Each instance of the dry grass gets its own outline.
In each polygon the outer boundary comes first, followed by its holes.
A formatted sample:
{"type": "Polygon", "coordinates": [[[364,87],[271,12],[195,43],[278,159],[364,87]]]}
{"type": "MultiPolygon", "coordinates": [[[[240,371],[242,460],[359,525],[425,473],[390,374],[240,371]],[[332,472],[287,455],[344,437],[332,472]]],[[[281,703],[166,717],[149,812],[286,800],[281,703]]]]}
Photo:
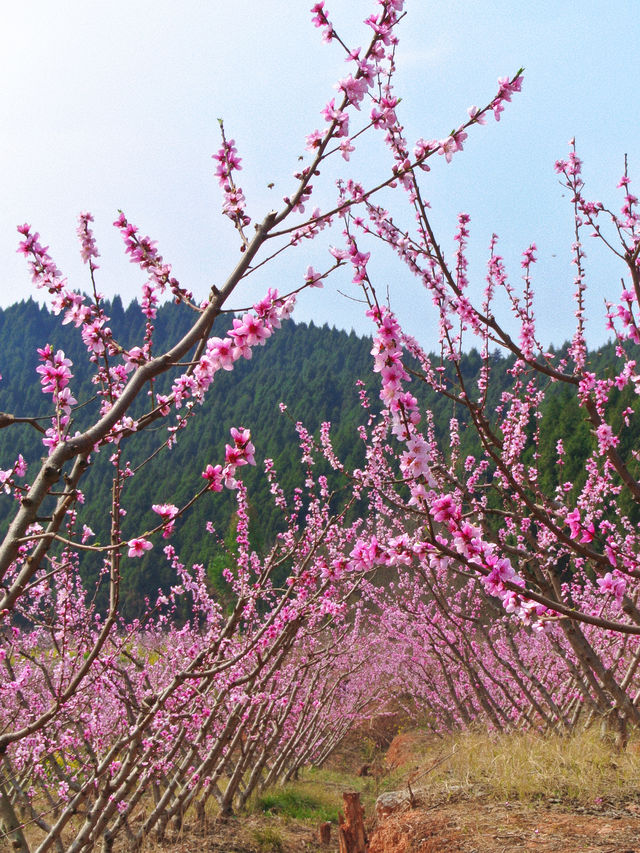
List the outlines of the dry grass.
{"type": "Polygon", "coordinates": [[[461,733],[423,749],[419,764],[424,772],[441,757],[445,759],[415,783],[421,786],[437,789],[442,793],[468,791],[499,801],[518,800],[522,801],[549,800],[589,806],[603,802],[636,799],[640,788],[640,738],[636,735],[625,751],[618,751],[608,739],[603,739],[596,727],[568,736],[542,736],[532,733],[497,735],[469,732],[461,733]]]}

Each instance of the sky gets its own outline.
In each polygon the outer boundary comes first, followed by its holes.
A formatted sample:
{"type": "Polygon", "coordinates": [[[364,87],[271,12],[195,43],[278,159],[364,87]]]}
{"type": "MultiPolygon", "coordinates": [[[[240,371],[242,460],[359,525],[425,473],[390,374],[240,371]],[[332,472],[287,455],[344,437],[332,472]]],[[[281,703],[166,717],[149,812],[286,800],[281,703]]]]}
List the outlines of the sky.
{"type": "MultiPolygon", "coordinates": [[[[155,241],[182,284],[204,299],[212,284],[222,284],[238,258],[238,242],[231,223],[220,215],[221,200],[211,156],[219,147],[219,117],[244,160],[240,180],[253,221],[258,221],[291,191],[307,133],[322,125],[321,110],[348,69],[338,44],[325,45],[311,22],[311,0],[188,0],[32,1],[5,4],[0,42],[0,195],[1,306],[35,295],[24,259],[16,253],[18,223],[31,222],[74,288],[88,290],[89,282],[79,256],[75,231],[78,212],[92,211],[100,253],[99,289],[110,298],[118,292],[126,303],[137,296],[144,277],[126,258],[113,223],[119,209],[155,241]]],[[[397,59],[396,91],[403,99],[398,111],[409,141],[443,137],[466,119],[468,106],[487,104],[496,92],[496,79],[525,67],[523,90],[506,109],[500,122],[474,128],[461,153],[449,164],[439,157],[423,183],[441,246],[450,256],[458,212],[471,215],[470,269],[475,293],[481,292],[491,234],[496,233],[515,286],[520,284],[520,253],[533,241],[539,249],[534,279],[539,335],[543,344],[561,344],[573,331],[572,209],[552,166],[568,152],[568,140],[575,136],[590,196],[618,209],[622,194],[616,187],[628,153],[631,176],[640,176],[640,68],[637,56],[640,34],[637,0],[602,2],[565,0],[519,4],[498,0],[406,1],[397,59]]],[[[419,284],[384,252],[371,268],[378,293],[388,295],[405,328],[429,348],[436,338],[428,297],[419,284]]],[[[294,318],[369,333],[373,332],[345,270],[322,289],[302,294],[294,318]]],[[[322,270],[331,262],[326,242],[304,246],[253,275],[228,307],[244,309],[272,286],[283,292],[300,284],[309,263],[322,270]]],[[[602,321],[603,299],[617,296],[624,268],[593,242],[587,244],[589,339],[594,346],[606,339],[602,321]]],[[[350,46],[369,40],[362,21],[375,7],[373,0],[327,0],[326,6],[335,28],[350,46]]],[[[379,139],[343,165],[342,172],[369,185],[388,176],[389,163],[379,139]]],[[[336,171],[330,166],[319,180],[319,201],[331,202],[336,171]]]]}

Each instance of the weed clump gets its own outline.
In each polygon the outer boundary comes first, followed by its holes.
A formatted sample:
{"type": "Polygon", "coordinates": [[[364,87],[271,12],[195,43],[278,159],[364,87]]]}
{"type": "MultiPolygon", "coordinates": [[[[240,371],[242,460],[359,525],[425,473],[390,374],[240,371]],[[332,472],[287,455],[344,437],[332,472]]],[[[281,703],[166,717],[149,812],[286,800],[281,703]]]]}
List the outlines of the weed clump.
{"type": "Polygon", "coordinates": [[[260,851],[264,851],[264,853],[282,853],[284,850],[284,843],[281,833],[276,829],[272,827],[265,827],[263,828],[257,828],[253,830],[253,837],[260,851]]]}

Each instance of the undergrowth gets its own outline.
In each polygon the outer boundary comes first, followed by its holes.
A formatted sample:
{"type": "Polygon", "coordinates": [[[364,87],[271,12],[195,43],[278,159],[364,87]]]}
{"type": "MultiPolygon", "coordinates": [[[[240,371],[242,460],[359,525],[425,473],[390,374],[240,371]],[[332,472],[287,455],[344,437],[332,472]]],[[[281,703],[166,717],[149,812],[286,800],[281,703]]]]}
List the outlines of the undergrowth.
{"type": "Polygon", "coordinates": [[[459,733],[435,744],[421,756],[420,767],[424,774],[417,784],[447,794],[464,790],[499,801],[512,800],[530,801],[554,800],[587,806],[606,801],[637,798],[640,787],[640,738],[636,734],[625,750],[619,751],[595,727],[566,736],[554,735],[543,736],[532,733],[495,734],[471,732],[459,733]],[[429,771],[429,765],[440,760],[440,764],[429,771]]]}
{"type": "Polygon", "coordinates": [[[253,811],[285,816],[294,820],[335,821],[337,814],[337,798],[333,797],[331,791],[326,792],[321,788],[302,783],[292,783],[286,786],[272,789],[257,797],[253,805],[253,811]]]}
{"type": "MultiPolygon", "coordinates": [[[[379,793],[391,790],[423,789],[432,804],[469,798],[482,802],[527,802],[532,809],[555,802],[569,810],[580,807],[596,811],[614,803],[640,803],[640,734],[634,732],[626,750],[618,751],[610,741],[602,738],[598,728],[567,735],[542,736],[534,733],[499,734],[483,732],[460,732],[441,739],[405,730],[404,765],[391,769],[385,767],[383,749],[375,756],[366,755],[374,763],[370,775],[358,776],[364,753],[354,741],[345,752],[334,756],[326,767],[301,770],[299,778],[282,786],[276,786],[253,798],[246,811],[233,817],[226,828],[226,841],[222,827],[216,826],[213,838],[222,833],[218,846],[203,846],[202,851],[251,851],[255,853],[291,853],[300,850],[318,851],[324,849],[315,841],[318,824],[328,821],[334,825],[332,840],[336,837],[337,816],[343,805],[342,792],[358,790],[369,821],[373,817],[375,801],[379,793]]],[[[182,838],[187,841],[194,828],[189,815],[182,838]]],[[[142,853],[157,853],[157,846],[147,842],[142,853]]]]}

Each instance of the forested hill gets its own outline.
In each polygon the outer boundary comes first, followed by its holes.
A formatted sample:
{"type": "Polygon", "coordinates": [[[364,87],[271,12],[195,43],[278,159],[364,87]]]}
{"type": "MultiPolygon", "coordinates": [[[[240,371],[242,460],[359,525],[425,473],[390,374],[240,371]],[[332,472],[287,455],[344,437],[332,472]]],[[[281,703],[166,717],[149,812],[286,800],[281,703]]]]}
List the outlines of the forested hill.
{"type": "MultiPolygon", "coordinates": [[[[257,468],[242,471],[251,499],[254,546],[267,546],[282,523],[273,505],[259,461],[272,457],[281,483],[288,495],[304,480],[294,422],[300,420],[314,433],[323,421],[331,421],[334,447],[347,467],[362,464],[362,448],[356,428],[364,420],[355,381],[363,379],[373,403],[377,404],[378,378],[371,372],[371,340],[331,328],[288,322],[264,346],[254,349],[252,360],[237,362],[232,372],[219,371],[205,403],[178,436],[177,446],[156,456],[127,482],[123,497],[127,513],[121,527],[127,540],[158,522],[150,507],[152,503],[184,504],[202,485],[201,473],[208,463],[222,463],[230,426],[250,427],[256,448],[257,468]],[[287,405],[290,418],[280,413],[280,401],[287,405]]],[[[30,300],[0,311],[0,411],[23,417],[50,415],[50,398],[42,394],[36,369],[38,363],[37,348],[49,342],[73,360],[72,391],[79,403],[88,403],[76,413],[78,429],[87,425],[97,408],[86,351],[78,331],[30,300]]],[[[228,538],[233,529],[233,501],[230,495],[210,493],[179,521],[173,541],[185,563],[204,562],[214,583],[220,583],[221,550],[204,526],[211,519],[219,536],[228,538]]],[[[560,389],[548,402],[556,411],[545,434],[549,465],[545,475],[552,487],[558,471],[552,459],[556,439],[563,434],[575,471],[564,471],[578,477],[592,439],[573,398],[560,389]]],[[[143,560],[123,560],[123,604],[126,615],[138,613],[143,598],[174,579],[158,544],[143,560]]],[[[83,513],[101,545],[108,542],[110,482],[109,452],[103,450],[82,485],[86,500],[83,513]]],[[[32,426],[21,424],[0,430],[0,468],[10,467],[20,451],[34,467],[43,455],[41,436],[32,426]]],[[[118,297],[106,309],[115,338],[126,348],[141,342],[144,335],[144,318],[136,302],[125,309],[118,297]]],[[[184,332],[193,318],[193,313],[168,303],[160,309],[156,320],[155,353],[184,332]]],[[[134,468],[152,454],[167,437],[166,424],[137,436],[124,455],[134,468]]],[[[434,414],[437,431],[445,438],[452,412],[451,403],[430,393],[427,388],[413,381],[411,390],[434,414]]],[[[492,387],[494,402],[509,382],[508,361],[497,358],[492,387]]],[[[472,381],[481,366],[478,354],[472,351],[461,362],[462,373],[472,381]]],[[[90,583],[98,576],[99,561],[83,557],[82,573],[90,583]]],[[[15,502],[7,495],[0,502],[0,525],[5,529],[15,502]]],[[[232,322],[228,316],[217,320],[213,333],[223,336],[232,322]]],[[[613,361],[613,350],[609,346],[596,356],[599,364],[613,361]]],[[[472,434],[468,430],[463,442],[472,449],[472,434]]]]}
{"type": "MultiPolygon", "coordinates": [[[[197,408],[186,429],[179,431],[175,448],[160,453],[127,482],[123,497],[127,513],[121,528],[126,539],[158,522],[150,507],[152,503],[184,503],[204,484],[200,474],[208,464],[224,463],[224,448],[231,426],[250,427],[259,466],[241,471],[250,493],[254,542],[267,545],[281,525],[280,513],[274,508],[260,463],[267,456],[274,460],[281,484],[289,495],[304,479],[294,421],[300,420],[313,433],[324,420],[332,421],[336,451],[347,465],[361,464],[361,451],[356,429],[363,419],[355,380],[361,377],[368,384],[374,402],[378,392],[371,370],[371,340],[337,330],[287,321],[263,347],[254,348],[251,360],[239,360],[232,372],[219,371],[204,405],[197,408]],[[281,414],[279,402],[287,403],[289,416],[281,414]]],[[[51,415],[50,396],[40,392],[37,349],[47,342],[73,360],[71,390],[80,404],[95,396],[87,353],[78,331],[31,300],[0,311],[0,411],[23,417],[51,415]]],[[[213,537],[204,530],[209,519],[223,539],[233,527],[234,502],[228,493],[206,495],[177,526],[172,542],[186,563],[202,562],[208,567],[216,554],[213,537]]],[[[175,578],[161,552],[162,539],[143,560],[123,560],[123,612],[136,613],[143,595],[155,595],[158,587],[175,578]]],[[[110,482],[109,451],[94,456],[94,465],[82,483],[86,503],[83,512],[101,544],[108,542],[110,482]]],[[[40,435],[32,426],[20,424],[0,430],[0,468],[10,467],[20,451],[34,467],[44,454],[40,435]]],[[[115,338],[126,348],[143,341],[145,319],[135,301],[125,309],[118,297],[106,309],[115,338]]],[[[193,313],[168,303],[157,312],[154,352],[161,352],[168,341],[175,341],[193,320],[193,313]]],[[[169,436],[165,425],[145,432],[128,444],[125,457],[135,467],[169,436]]],[[[0,524],[5,530],[15,503],[9,496],[0,499],[0,524]]],[[[86,426],[97,409],[95,401],[76,413],[78,428],[86,426]]],[[[89,581],[97,575],[100,564],[83,554],[83,573],[89,581]]],[[[218,318],[212,334],[224,336],[231,323],[230,316],[218,318]]],[[[165,379],[165,391],[174,372],[165,379]]]]}

